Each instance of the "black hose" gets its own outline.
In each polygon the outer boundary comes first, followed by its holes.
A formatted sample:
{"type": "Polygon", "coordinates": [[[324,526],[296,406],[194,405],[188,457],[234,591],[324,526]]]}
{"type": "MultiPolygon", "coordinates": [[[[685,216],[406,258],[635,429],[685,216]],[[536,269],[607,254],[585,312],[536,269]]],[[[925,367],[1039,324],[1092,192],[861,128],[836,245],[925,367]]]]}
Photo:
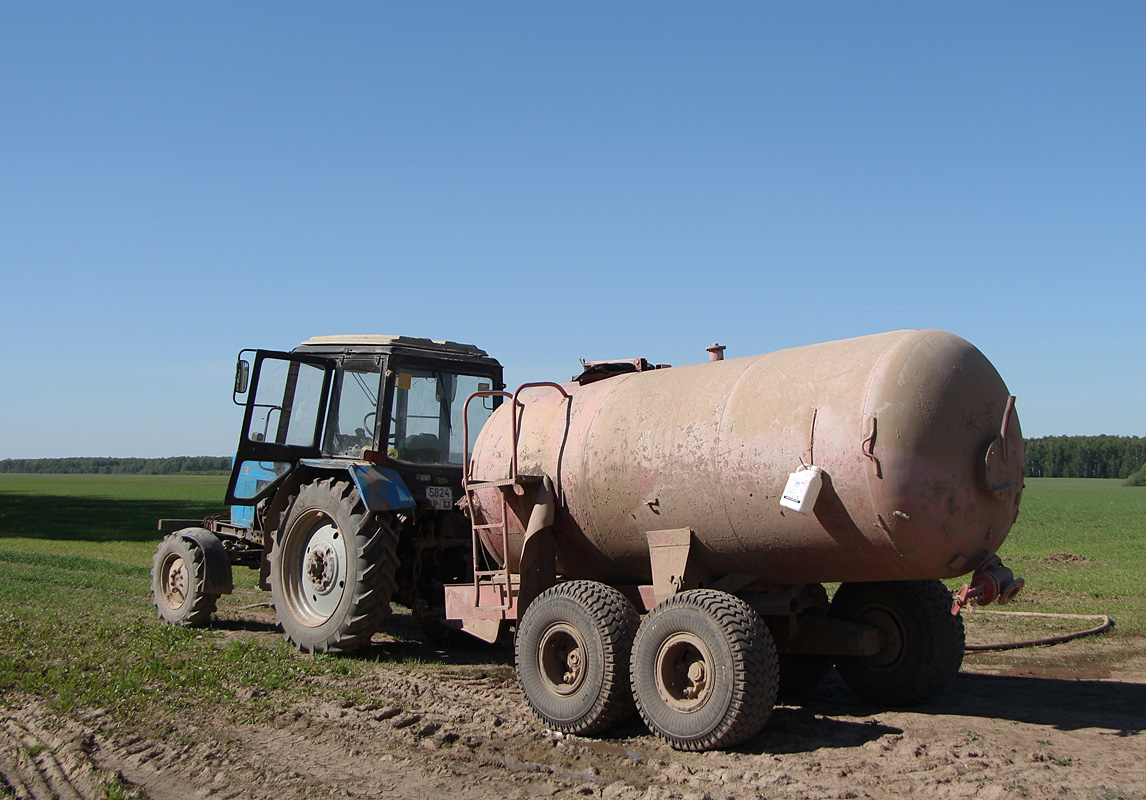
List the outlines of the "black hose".
{"type": "Polygon", "coordinates": [[[1031,647],[1054,645],[1104,632],[1112,628],[1115,624],[1108,615],[1099,615],[1059,614],[1050,613],[1007,611],[989,611],[977,610],[975,614],[986,614],[1067,619],[1089,619],[1102,620],[1099,625],[1091,629],[1033,640],[990,645],[966,645],[964,649],[968,652],[1001,651],[1031,647]]]}

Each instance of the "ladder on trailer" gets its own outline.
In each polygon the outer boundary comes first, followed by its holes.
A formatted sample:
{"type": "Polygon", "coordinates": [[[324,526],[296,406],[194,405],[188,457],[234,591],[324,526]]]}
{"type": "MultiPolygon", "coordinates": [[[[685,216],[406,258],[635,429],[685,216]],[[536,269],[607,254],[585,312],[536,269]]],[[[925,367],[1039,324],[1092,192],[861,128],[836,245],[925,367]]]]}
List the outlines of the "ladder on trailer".
{"type": "Polygon", "coordinates": [[[520,415],[525,406],[517,399],[524,389],[548,387],[554,389],[568,400],[571,396],[560,384],[549,382],[523,383],[513,394],[503,391],[483,391],[472,394],[466,399],[463,409],[463,488],[471,524],[473,576],[473,609],[484,611],[508,611],[514,606],[513,582],[519,577],[511,573],[509,555],[509,493],[523,497],[527,487],[542,483],[543,475],[521,475],[518,466],[518,436],[520,415]],[[509,476],[502,478],[474,481],[469,453],[468,406],[474,398],[499,397],[508,399],[511,404],[510,420],[512,449],[509,476]],[[499,489],[500,521],[478,524],[474,497],[478,491],[492,488],[499,489]],[[491,532],[501,541],[501,566],[495,569],[483,569],[481,554],[485,548],[481,540],[482,532],[491,532]],[[496,602],[482,602],[482,587],[493,587],[488,593],[496,602]]]}

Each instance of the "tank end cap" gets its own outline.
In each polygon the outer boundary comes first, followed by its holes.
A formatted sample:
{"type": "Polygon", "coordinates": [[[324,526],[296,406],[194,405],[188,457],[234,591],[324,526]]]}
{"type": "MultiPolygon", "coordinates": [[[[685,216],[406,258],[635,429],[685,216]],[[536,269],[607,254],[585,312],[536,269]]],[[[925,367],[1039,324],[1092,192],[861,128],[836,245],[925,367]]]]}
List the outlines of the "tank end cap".
{"type": "Polygon", "coordinates": [[[980,474],[981,481],[985,489],[995,497],[1000,499],[1016,490],[1022,490],[1023,464],[1008,459],[1006,441],[1000,437],[996,437],[988,446],[983,459],[983,470],[980,474]]]}

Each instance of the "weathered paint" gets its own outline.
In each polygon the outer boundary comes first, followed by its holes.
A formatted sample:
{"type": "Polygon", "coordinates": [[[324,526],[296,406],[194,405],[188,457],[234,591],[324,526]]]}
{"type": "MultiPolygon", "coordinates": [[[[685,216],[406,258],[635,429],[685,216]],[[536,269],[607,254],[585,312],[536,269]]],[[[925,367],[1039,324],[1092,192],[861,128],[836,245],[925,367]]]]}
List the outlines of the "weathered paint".
{"type": "MultiPolygon", "coordinates": [[[[522,393],[518,462],[520,474],[549,475],[560,495],[555,525],[559,570],[565,577],[647,584],[651,579],[647,532],[683,528],[694,531],[693,555],[711,577],[746,573],[767,584],[943,578],[970,572],[999,547],[1016,517],[1022,488],[1023,443],[1008,389],[990,362],[966,340],[942,331],[901,331],[739,358],[617,376],[584,385],[566,384],[571,400],[547,388],[522,393]],[[824,469],[823,486],[812,515],[798,514],[779,506],[787,477],[804,463],[824,469]]],[[[485,424],[472,453],[475,481],[506,477],[513,452],[508,402],[485,424]]],[[[501,515],[497,489],[477,492],[477,521],[495,522],[501,515]]],[[[516,564],[529,509],[516,507],[510,521],[510,565],[516,564]]],[[[500,556],[501,542],[486,541],[486,547],[500,556]]]]}

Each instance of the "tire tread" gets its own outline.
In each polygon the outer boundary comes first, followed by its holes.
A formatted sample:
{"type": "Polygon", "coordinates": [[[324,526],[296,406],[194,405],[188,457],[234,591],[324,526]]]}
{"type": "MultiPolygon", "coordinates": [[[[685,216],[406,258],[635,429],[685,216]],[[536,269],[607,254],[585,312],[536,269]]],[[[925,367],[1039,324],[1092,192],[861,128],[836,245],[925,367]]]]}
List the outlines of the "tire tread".
{"type": "Polygon", "coordinates": [[[837,658],[837,672],[852,690],[871,701],[892,706],[909,706],[928,702],[947,688],[961,667],[965,643],[965,634],[962,617],[950,614],[952,601],[950,592],[940,580],[914,580],[882,583],[843,584],[832,601],[832,613],[847,620],[865,593],[882,593],[903,605],[906,617],[903,624],[911,626],[911,634],[905,646],[914,648],[919,665],[914,674],[879,673],[866,668],[862,657],[837,658]]]}
{"type": "Polygon", "coordinates": [[[153,594],[153,602],[161,619],[167,624],[183,627],[201,627],[209,623],[212,614],[216,612],[218,595],[204,592],[206,580],[206,563],[205,556],[201,548],[177,533],[171,533],[163,540],[153,556],[152,567],[150,574],[153,594]],[[190,584],[188,588],[191,601],[189,606],[180,614],[165,614],[159,596],[162,579],[161,570],[165,555],[172,548],[179,548],[188,568],[190,584]]]}
{"type": "MultiPolygon", "coordinates": [[[[390,598],[394,591],[397,560],[397,533],[388,515],[368,510],[356,486],[349,481],[328,477],[300,487],[288,502],[284,528],[288,527],[295,504],[304,493],[323,492],[331,497],[349,522],[349,530],[340,532],[349,540],[354,541],[357,580],[354,585],[352,600],[337,628],[321,642],[297,642],[283,623],[282,612],[278,614],[278,624],[287,639],[305,652],[349,653],[368,643],[390,612],[390,598]]],[[[277,537],[273,547],[281,546],[277,537]]]]}
{"type": "Polygon", "coordinates": [[[571,734],[589,736],[605,732],[631,716],[634,710],[628,672],[632,642],[640,619],[635,609],[625,596],[615,588],[594,581],[576,580],[557,584],[539,595],[526,610],[517,639],[516,655],[519,683],[533,712],[553,730],[571,734]],[[597,632],[601,640],[603,660],[602,683],[593,706],[578,720],[564,721],[552,719],[534,700],[523,676],[521,667],[524,654],[523,642],[529,642],[531,621],[530,609],[540,609],[549,603],[562,598],[575,602],[598,627],[597,632]]]}
{"type": "Polygon", "coordinates": [[[767,723],[771,715],[778,689],[777,653],[770,633],[760,616],[742,600],[724,592],[708,589],[681,592],[664,601],[654,609],[639,630],[633,652],[633,682],[638,711],[651,730],[678,750],[697,751],[727,748],[739,744],[757,734],[767,723]],[[660,728],[643,704],[638,682],[644,680],[638,675],[637,660],[642,638],[651,628],[649,620],[678,608],[687,608],[705,614],[722,631],[734,664],[732,694],[727,711],[719,724],[706,734],[687,738],[674,735],[660,728]]]}

